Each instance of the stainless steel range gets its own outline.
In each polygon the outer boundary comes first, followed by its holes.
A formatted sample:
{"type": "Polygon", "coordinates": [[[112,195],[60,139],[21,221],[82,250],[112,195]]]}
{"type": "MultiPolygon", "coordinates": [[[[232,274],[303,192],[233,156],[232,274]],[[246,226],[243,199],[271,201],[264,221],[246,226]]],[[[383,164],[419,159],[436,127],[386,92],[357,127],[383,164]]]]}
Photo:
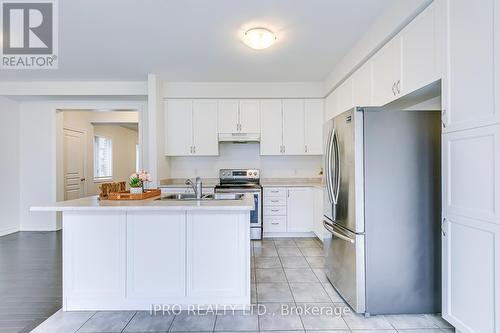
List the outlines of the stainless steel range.
{"type": "Polygon", "coordinates": [[[215,187],[216,196],[221,196],[225,193],[248,194],[253,194],[255,206],[254,209],[250,213],[250,232],[251,239],[262,239],[262,188],[260,184],[260,171],[256,169],[221,169],[219,172],[220,180],[220,184],[215,187]]]}

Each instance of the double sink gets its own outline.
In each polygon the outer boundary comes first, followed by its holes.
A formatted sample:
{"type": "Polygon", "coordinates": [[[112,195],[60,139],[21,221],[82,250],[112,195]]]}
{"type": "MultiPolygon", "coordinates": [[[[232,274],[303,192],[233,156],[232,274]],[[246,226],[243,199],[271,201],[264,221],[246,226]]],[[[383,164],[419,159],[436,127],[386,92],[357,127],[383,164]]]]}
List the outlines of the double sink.
{"type": "Polygon", "coordinates": [[[154,200],[161,201],[196,201],[219,200],[242,200],[243,194],[230,193],[226,193],[206,194],[202,195],[201,199],[196,198],[196,194],[185,193],[180,194],[171,194],[163,196],[154,200]]]}

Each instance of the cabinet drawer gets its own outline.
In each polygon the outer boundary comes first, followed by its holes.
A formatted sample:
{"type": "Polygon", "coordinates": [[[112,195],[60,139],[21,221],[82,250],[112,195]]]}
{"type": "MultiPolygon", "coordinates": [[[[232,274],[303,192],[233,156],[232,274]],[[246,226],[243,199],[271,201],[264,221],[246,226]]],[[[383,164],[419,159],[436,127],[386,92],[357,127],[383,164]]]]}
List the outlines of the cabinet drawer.
{"type": "Polygon", "coordinates": [[[264,205],[267,206],[285,206],[286,204],[286,197],[264,197],[264,205]]]}
{"type": "Polygon", "coordinates": [[[279,196],[286,197],[286,188],[264,188],[264,198],[267,197],[274,197],[279,196]]]}
{"type": "Polygon", "coordinates": [[[266,217],[264,218],[263,227],[263,231],[266,232],[286,232],[286,217],[282,216],[284,217],[266,217]]]}
{"type": "Polygon", "coordinates": [[[285,216],[286,214],[286,206],[266,206],[268,207],[264,207],[264,216],[285,216]]]}

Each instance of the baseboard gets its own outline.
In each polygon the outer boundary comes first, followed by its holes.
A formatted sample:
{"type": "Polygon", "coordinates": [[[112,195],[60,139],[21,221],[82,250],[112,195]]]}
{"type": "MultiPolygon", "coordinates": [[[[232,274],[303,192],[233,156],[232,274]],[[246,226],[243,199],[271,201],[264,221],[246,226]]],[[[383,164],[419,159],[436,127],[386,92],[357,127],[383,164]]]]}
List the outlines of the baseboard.
{"type": "Polygon", "coordinates": [[[315,233],[313,232],[264,232],[263,235],[264,238],[291,238],[298,237],[296,238],[309,237],[316,237],[315,233]]]}
{"type": "Polygon", "coordinates": [[[56,228],[58,227],[53,225],[47,226],[43,226],[21,226],[20,231],[57,231],[60,229],[56,228]]]}
{"type": "Polygon", "coordinates": [[[4,236],[15,232],[19,231],[19,227],[15,226],[12,227],[0,229],[0,236],[4,236]]]}

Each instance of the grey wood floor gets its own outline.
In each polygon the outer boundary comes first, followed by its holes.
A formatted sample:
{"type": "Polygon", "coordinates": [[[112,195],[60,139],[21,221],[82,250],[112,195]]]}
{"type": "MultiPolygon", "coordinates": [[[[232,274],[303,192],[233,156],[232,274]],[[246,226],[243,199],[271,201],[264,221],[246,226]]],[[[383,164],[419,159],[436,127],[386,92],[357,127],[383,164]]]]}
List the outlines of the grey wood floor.
{"type": "Polygon", "coordinates": [[[0,237],[0,333],[28,332],[61,308],[62,300],[62,257],[61,247],[62,243],[61,232],[19,232],[0,237]]]}

